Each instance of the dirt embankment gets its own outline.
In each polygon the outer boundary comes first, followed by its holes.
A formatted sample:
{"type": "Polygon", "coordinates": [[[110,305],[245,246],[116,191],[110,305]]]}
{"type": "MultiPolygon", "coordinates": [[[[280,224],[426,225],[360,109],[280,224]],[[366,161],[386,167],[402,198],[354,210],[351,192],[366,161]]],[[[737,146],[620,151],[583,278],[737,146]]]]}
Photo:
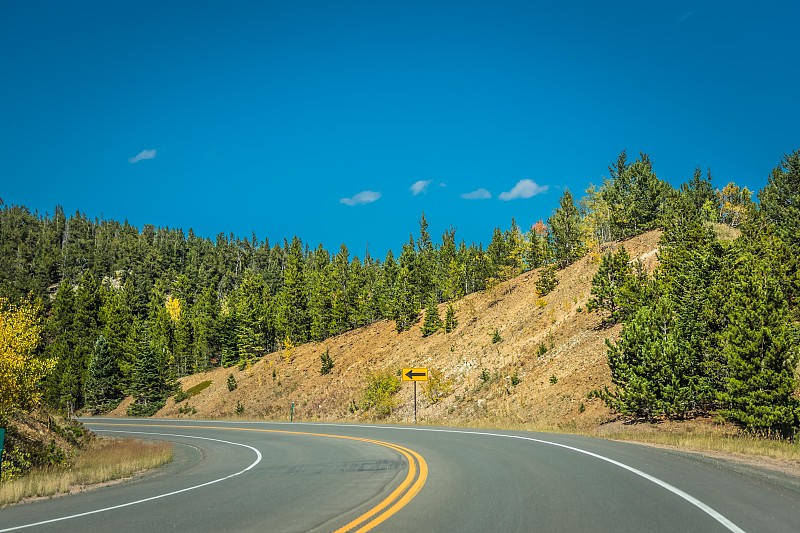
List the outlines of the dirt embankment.
{"type": "MultiPolygon", "coordinates": [[[[370,413],[358,409],[369,372],[384,371],[398,372],[403,367],[418,366],[441,372],[446,395],[434,402],[425,396],[423,383],[418,389],[418,418],[426,423],[529,426],[586,429],[596,427],[612,417],[600,400],[587,398],[587,393],[610,383],[605,340],[617,336],[620,328],[600,329],[600,317],[585,310],[600,257],[592,253],[558,273],[558,287],[545,297],[539,297],[534,289],[539,272],[531,271],[481,293],[472,294],[454,304],[459,326],[449,335],[441,331],[424,339],[417,324],[409,331],[397,334],[393,322],[384,321],[316,343],[311,343],[286,351],[269,354],[248,369],[220,368],[180,380],[184,390],[210,379],[211,385],[195,396],[176,404],[171,398],[157,416],[211,418],[236,417],[277,420],[289,419],[292,401],[295,420],[332,420],[355,421],[370,419],[370,413]],[[328,349],[336,365],[328,375],[320,375],[320,355],[328,349]],[[234,376],[238,387],[229,392],[227,384],[229,374],[234,376]],[[494,331],[498,331],[501,341],[493,342],[494,331]]],[[[659,232],[650,232],[623,243],[632,258],[642,257],[647,268],[654,267],[659,232]]],[[[405,382],[398,396],[398,406],[389,417],[389,422],[411,422],[413,415],[413,385],[405,382]]],[[[128,402],[124,402],[113,414],[123,415],[128,402]]],[[[442,317],[447,305],[440,306],[442,317]]]]}

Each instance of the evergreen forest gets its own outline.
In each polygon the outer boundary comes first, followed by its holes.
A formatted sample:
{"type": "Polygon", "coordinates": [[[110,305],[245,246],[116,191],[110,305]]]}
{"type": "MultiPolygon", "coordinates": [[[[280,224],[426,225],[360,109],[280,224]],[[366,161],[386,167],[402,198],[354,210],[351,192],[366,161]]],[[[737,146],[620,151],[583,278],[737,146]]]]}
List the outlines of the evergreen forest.
{"type": "Polygon", "coordinates": [[[749,429],[793,437],[800,424],[797,372],[800,353],[800,150],[782,157],[757,196],[733,183],[715,189],[710,172],[699,170],[677,189],[656,176],[650,157],[641,153],[634,161],[621,152],[601,185],[589,187],[580,199],[565,190],[555,212],[524,230],[512,219],[508,229],[495,228],[488,245],[463,242],[452,227],[434,241],[424,214],[406,243],[382,258],[353,256],[344,244],[333,252],[294,237],[278,242],[221,234],[212,240],[178,229],[91,218],[79,212],[68,215],[58,205],[50,215],[33,212],[23,206],[0,205],[0,304],[2,316],[0,419],[40,401],[63,412],[103,412],[115,407],[127,394],[136,398],[128,414],[153,415],[176,390],[176,379],[217,366],[249,366],[269,352],[323,339],[381,320],[393,320],[398,332],[421,326],[423,336],[455,326],[455,315],[441,319],[435,306],[486,289],[529,270],[542,268],[542,292],[557,282],[557,272],[590,252],[599,258],[589,308],[599,314],[601,327],[622,323],[620,338],[607,344],[613,386],[596,392],[612,409],[627,417],[647,419],[715,414],[749,429]],[[653,229],[662,229],[657,270],[649,274],[626,254],[624,240],[653,229]],[[615,252],[606,251],[610,242],[622,242],[615,252]]]}

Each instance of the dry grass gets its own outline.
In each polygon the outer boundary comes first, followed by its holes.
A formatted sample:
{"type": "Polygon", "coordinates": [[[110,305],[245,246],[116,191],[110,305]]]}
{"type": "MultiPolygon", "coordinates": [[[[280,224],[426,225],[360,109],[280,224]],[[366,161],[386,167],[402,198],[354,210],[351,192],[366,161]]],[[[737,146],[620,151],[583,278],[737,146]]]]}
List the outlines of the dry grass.
{"type": "Polygon", "coordinates": [[[0,507],[15,503],[30,498],[47,497],[81,491],[89,486],[129,477],[135,474],[167,463],[172,460],[172,444],[164,442],[157,442],[128,439],[101,439],[79,455],[71,466],[64,468],[36,470],[21,478],[0,484],[0,507]]]}
{"type": "Polygon", "coordinates": [[[740,457],[751,457],[771,459],[791,464],[800,468],[800,446],[795,443],[775,438],[765,438],[745,433],[735,434],[724,432],[705,431],[647,432],[637,433],[622,431],[614,431],[601,436],[611,439],[630,441],[671,447],[698,452],[712,452],[740,457]]]}
{"type": "MultiPolygon", "coordinates": [[[[756,465],[767,469],[780,471],[800,478],[800,444],[775,437],[761,436],[743,432],[729,425],[718,425],[709,420],[702,419],[677,423],[652,425],[645,424],[607,428],[578,427],[572,424],[532,423],[522,423],[484,419],[480,419],[461,425],[462,427],[481,430],[492,430],[496,429],[553,433],[565,433],[652,445],[693,452],[756,465]]],[[[426,425],[447,425],[447,420],[432,420],[422,423],[426,425]]]]}

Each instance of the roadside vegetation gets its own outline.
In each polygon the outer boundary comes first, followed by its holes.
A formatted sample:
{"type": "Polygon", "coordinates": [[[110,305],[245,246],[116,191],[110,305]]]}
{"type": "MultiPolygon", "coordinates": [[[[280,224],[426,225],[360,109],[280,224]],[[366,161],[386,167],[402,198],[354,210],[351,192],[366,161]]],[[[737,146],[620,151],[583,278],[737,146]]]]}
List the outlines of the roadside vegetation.
{"type": "Polygon", "coordinates": [[[682,429],[667,431],[656,429],[649,431],[633,431],[617,430],[592,434],[604,438],[667,446],[682,450],[688,450],[700,452],[713,452],[726,455],[736,460],[748,457],[772,459],[793,465],[795,475],[800,474],[800,447],[795,443],[788,441],[779,434],[772,435],[726,429],[715,430],[694,426],[689,426],[682,429]]]}
{"type": "Polygon", "coordinates": [[[39,497],[49,497],[84,490],[90,486],[129,477],[172,461],[172,443],[145,441],[130,439],[94,439],[74,460],[65,460],[60,464],[36,467],[26,472],[23,476],[15,477],[0,484],[0,506],[16,503],[25,499],[39,497]]]}
{"type": "MultiPolygon", "coordinates": [[[[704,418],[683,421],[645,422],[629,424],[613,423],[598,427],[581,427],[568,423],[515,423],[506,421],[499,423],[490,419],[483,418],[459,425],[465,428],[487,430],[527,431],[546,433],[565,433],[658,446],[719,456],[726,459],[748,463],[756,463],[765,468],[784,471],[800,479],[800,446],[776,434],[758,434],[741,429],[735,425],[704,418]]],[[[443,422],[439,420],[422,420],[422,424],[438,426],[443,422]]]]}
{"type": "Polygon", "coordinates": [[[398,402],[396,396],[400,389],[400,377],[389,371],[383,371],[374,373],[367,376],[366,382],[367,382],[359,408],[365,411],[369,411],[372,416],[378,419],[386,418],[397,406],[398,402]]]}

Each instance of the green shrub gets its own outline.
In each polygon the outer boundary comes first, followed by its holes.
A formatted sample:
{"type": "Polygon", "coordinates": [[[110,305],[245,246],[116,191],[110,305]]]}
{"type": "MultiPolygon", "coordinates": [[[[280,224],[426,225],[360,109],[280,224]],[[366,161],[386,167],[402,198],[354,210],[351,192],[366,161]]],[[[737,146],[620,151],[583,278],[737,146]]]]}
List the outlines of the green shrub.
{"type": "Polygon", "coordinates": [[[548,265],[542,269],[540,275],[535,284],[537,291],[540,296],[544,296],[548,294],[557,286],[558,282],[556,274],[556,267],[553,265],[548,265]]]}
{"type": "Polygon", "coordinates": [[[549,382],[554,385],[555,384],[559,381],[558,380],[557,376],[553,375],[551,375],[549,379],[549,382]]]}
{"type": "Polygon", "coordinates": [[[537,356],[542,357],[548,350],[547,346],[543,343],[538,344],[537,352],[537,356]]]}
{"type": "Polygon", "coordinates": [[[235,377],[232,373],[228,375],[227,382],[227,387],[230,393],[231,392],[233,391],[239,386],[235,377]]]}
{"type": "Polygon", "coordinates": [[[189,396],[186,391],[183,390],[180,384],[178,386],[179,390],[178,391],[174,396],[173,398],[175,403],[179,403],[189,398],[189,396]]]}
{"type": "Polygon", "coordinates": [[[242,401],[237,401],[236,410],[236,414],[237,416],[241,416],[244,412],[244,405],[240,402],[242,401]]]}
{"type": "Polygon", "coordinates": [[[502,337],[497,329],[496,328],[492,334],[492,343],[494,344],[498,343],[502,341],[502,337]]]}
{"type": "Polygon", "coordinates": [[[159,401],[153,401],[145,403],[134,402],[129,407],[126,413],[128,416],[139,417],[148,417],[152,416],[166,404],[164,400],[159,401]]]}
{"type": "Polygon", "coordinates": [[[443,398],[451,394],[453,390],[453,384],[452,380],[446,379],[441,372],[435,369],[431,369],[429,373],[428,381],[424,382],[422,386],[422,392],[424,397],[430,404],[434,404],[443,398]]]}
{"type": "Polygon", "coordinates": [[[367,385],[364,392],[361,405],[364,410],[368,410],[377,418],[384,418],[388,416],[396,406],[396,400],[395,395],[400,389],[400,382],[398,378],[388,371],[367,375],[367,385]]]}
{"type": "Polygon", "coordinates": [[[321,361],[321,365],[320,374],[325,375],[329,374],[332,370],[334,366],[334,361],[332,357],[329,352],[329,349],[325,349],[327,350],[320,356],[321,361]]]}
{"type": "Polygon", "coordinates": [[[424,321],[421,330],[423,337],[427,337],[433,334],[443,327],[443,323],[438,310],[438,306],[435,298],[431,296],[428,301],[424,317],[424,321]]]}

